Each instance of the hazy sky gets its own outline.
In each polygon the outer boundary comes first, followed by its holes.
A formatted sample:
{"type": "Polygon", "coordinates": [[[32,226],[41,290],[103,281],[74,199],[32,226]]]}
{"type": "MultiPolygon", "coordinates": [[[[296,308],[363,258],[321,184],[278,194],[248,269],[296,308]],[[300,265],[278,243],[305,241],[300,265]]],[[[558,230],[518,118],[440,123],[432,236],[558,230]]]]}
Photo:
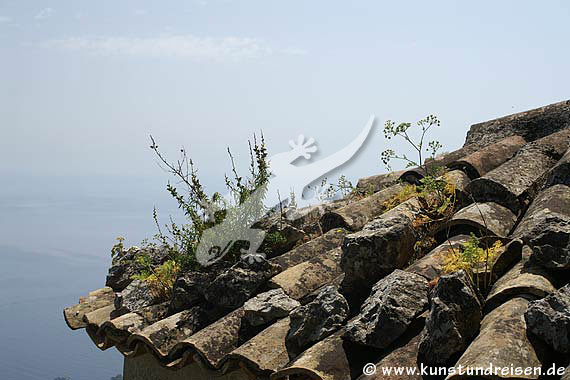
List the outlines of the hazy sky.
{"type": "Polygon", "coordinates": [[[316,138],[323,157],[341,148],[358,133],[372,113],[378,116],[378,126],[364,152],[343,171],[352,179],[384,170],[379,159],[380,151],[388,146],[379,132],[384,120],[413,121],[432,112],[442,118],[442,128],[436,133],[448,151],[461,145],[470,124],[570,98],[570,48],[570,5],[563,1],[440,2],[320,1],[116,1],[44,1],[0,0],[0,174],[7,179],[10,175],[162,177],[147,142],[151,132],[167,155],[174,157],[180,144],[187,146],[208,184],[217,187],[222,184],[222,173],[228,170],[225,147],[231,146],[242,163],[247,150],[245,143],[250,134],[263,130],[271,152],[288,150],[287,141],[300,133],[316,138]]]}
{"type": "Polygon", "coordinates": [[[321,158],[340,149],[357,135],[373,113],[379,124],[361,154],[342,170],[351,180],[384,171],[379,153],[390,146],[379,131],[386,119],[411,122],[432,113],[439,116],[443,125],[435,134],[449,151],[462,145],[470,124],[570,98],[570,1],[428,1],[240,0],[129,1],[113,0],[0,0],[0,259],[1,279],[7,285],[19,283],[18,306],[10,303],[11,291],[0,295],[9,312],[2,311],[9,354],[0,357],[0,373],[23,380],[69,375],[76,379],[103,378],[120,371],[119,355],[104,358],[82,333],[65,332],[60,309],[73,303],[84,291],[102,286],[115,236],[125,236],[129,246],[153,235],[152,208],[157,205],[163,222],[176,206],[163,189],[168,178],[157,166],[147,136],[153,134],[164,153],[174,159],[180,145],[186,145],[210,191],[222,189],[224,172],[229,171],[225,147],[231,146],[242,168],[247,168],[247,138],[262,129],[272,153],[289,150],[288,141],[301,133],[316,138],[321,158]],[[30,362],[28,341],[57,342],[63,347],[55,358],[53,348],[39,344],[30,362]],[[35,253],[62,256],[65,260],[45,259],[35,253]]]}

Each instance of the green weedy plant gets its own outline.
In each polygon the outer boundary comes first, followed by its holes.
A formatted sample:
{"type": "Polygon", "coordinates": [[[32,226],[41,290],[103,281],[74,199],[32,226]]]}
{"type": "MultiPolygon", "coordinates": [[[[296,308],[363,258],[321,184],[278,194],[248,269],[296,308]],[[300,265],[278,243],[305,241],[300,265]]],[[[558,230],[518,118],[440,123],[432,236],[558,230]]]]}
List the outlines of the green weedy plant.
{"type": "Polygon", "coordinates": [[[421,130],[419,139],[415,141],[408,133],[413,125],[409,122],[401,123],[397,125],[391,120],[386,121],[383,131],[385,138],[389,140],[396,137],[403,138],[418,154],[417,160],[409,157],[405,154],[398,155],[393,149],[384,150],[381,154],[381,159],[390,172],[392,170],[390,163],[394,158],[406,162],[406,167],[418,167],[424,170],[428,175],[435,176],[437,169],[425,164],[426,160],[426,156],[425,152],[429,153],[427,159],[434,159],[438,151],[442,148],[442,144],[438,141],[434,140],[428,142],[424,152],[426,135],[432,127],[442,125],[437,117],[433,115],[429,115],[424,119],[419,120],[415,125],[421,130]]]}
{"type": "Polygon", "coordinates": [[[134,275],[133,279],[147,282],[156,299],[165,300],[169,299],[175,281],[178,273],[180,270],[180,265],[173,259],[165,261],[164,263],[156,267],[151,266],[149,257],[146,255],[140,255],[136,257],[136,262],[144,268],[140,273],[134,275]]]}
{"type": "Polygon", "coordinates": [[[121,236],[120,236],[116,238],[117,243],[111,248],[111,253],[112,259],[118,257],[123,254],[124,250],[124,242],[125,238],[121,236]]]}
{"type": "Polygon", "coordinates": [[[481,291],[485,292],[490,286],[492,282],[493,264],[496,258],[501,252],[503,248],[503,243],[499,240],[495,241],[491,246],[482,243],[480,239],[475,234],[471,233],[470,239],[462,245],[461,249],[455,249],[451,246],[444,259],[444,272],[451,273],[459,270],[463,270],[469,275],[473,282],[481,291]],[[482,272],[482,276],[477,274],[482,272]]]}
{"type": "Polygon", "coordinates": [[[352,182],[347,179],[345,175],[340,175],[336,183],[329,183],[327,177],[324,177],[318,185],[312,186],[307,187],[313,190],[319,200],[332,200],[346,197],[351,195],[356,191],[355,187],[352,182]]]}
{"type": "Polygon", "coordinates": [[[405,184],[403,188],[397,193],[392,197],[385,201],[383,206],[385,211],[388,211],[396,207],[402,203],[412,198],[417,197],[420,192],[415,184],[405,184]]]}
{"type": "MultiPolygon", "coordinates": [[[[252,210],[243,210],[239,208],[252,193],[257,190],[265,191],[270,177],[268,158],[268,154],[263,135],[258,143],[256,136],[248,143],[250,157],[249,176],[245,177],[239,174],[236,167],[234,157],[228,147],[228,153],[231,165],[231,177],[225,174],[225,183],[230,196],[225,198],[218,192],[208,196],[199,178],[197,169],[184,148],[180,149],[180,156],[177,161],[173,162],[168,161],[159,150],[155,141],[151,135],[151,148],[158,158],[162,168],[177,179],[177,185],[167,183],[167,190],[176,201],[188,222],[180,225],[171,220],[165,225],[166,231],[162,229],[155,209],[153,215],[157,229],[156,240],[170,249],[172,258],[179,266],[181,271],[196,270],[206,270],[198,264],[195,256],[196,250],[204,231],[218,224],[222,223],[229,212],[241,217],[235,219],[247,224],[254,218],[258,216],[259,210],[266,211],[263,202],[264,196],[255,198],[258,202],[249,206],[257,211],[254,216],[250,215],[252,210]]],[[[245,247],[239,244],[234,244],[229,252],[225,257],[222,264],[230,265],[238,260],[240,256],[240,249],[245,247]]]]}
{"type": "MultiPolygon", "coordinates": [[[[228,149],[232,170],[232,177],[225,175],[225,183],[230,195],[228,200],[219,193],[215,193],[209,196],[203,187],[194,164],[183,147],[180,151],[180,157],[174,162],[168,161],[159,150],[155,140],[151,137],[151,148],[157,156],[161,167],[176,178],[176,184],[168,183],[166,188],[170,195],[174,198],[186,219],[186,223],[178,224],[172,218],[163,227],[159,221],[157,210],[153,208],[153,217],[158,232],[154,236],[156,242],[142,241],[142,248],[157,248],[159,244],[168,249],[168,260],[158,266],[152,265],[150,258],[144,249],[135,257],[135,261],[142,269],[132,278],[147,282],[155,295],[161,299],[169,299],[174,282],[180,271],[207,271],[212,269],[201,267],[196,259],[196,250],[203,232],[209,228],[223,222],[228,212],[243,216],[242,221],[247,224],[253,216],[247,215],[251,210],[243,210],[239,207],[256,189],[265,188],[270,176],[267,158],[267,151],[263,135],[259,143],[254,135],[253,143],[249,142],[250,163],[249,177],[239,176],[231,151],[228,149]]],[[[239,260],[241,255],[240,248],[246,248],[239,244],[235,244],[220,263],[216,263],[216,268],[228,266],[239,260]]],[[[124,238],[119,237],[112,249],[113,259],[124,253],[124,238]]],[[[269,239],[277,245],[280,237],[269,234],[269,239]]],[[[251,206],[258,210],[264,210],[261,198],[258,204],[251,206]]]]}
{"type": "MultiPolygon", "coordinates": [[[[426,174],[420,181],[421,185],[417,187],[418,192],[422,194],[426,204],[426,209],[435,211],[435,214],[444,214],[454,200],[451,196],[450,185],[442,176],[443,170],[435,165],[429,165],[425,163],[434,160],[442,146],[440,142],[436,140],[432,140],[426,143],[427,135],[431,128],[438,127],[442,124],[435,115],[430,115],[415,124],[419,130],[419,138],[415,141],[410,134],[411,123],[401,123],[397,125],[391,120],[386,121],[383,131],[385,138],[390,140],[396,137],[400,137],[417,152],[417,158],[413,158],[409,157],[405,154],[398,154],[392,149],[388,149],[382,152],[381,159],[389,171],[393,171],[390,164],[392,160],[400,160],[406,162],[406,167],[417,167],[426,174]]],[[[409,194],[412,190],[407,187],[404,191],[409,194]]],[[[401,193],[398,198],[405,198],[401,193]]]]}
{"type": "Polygon", "coordinates": [[[414,124],[419,131],[419,137],[414,140],[411,133],[412,123],[401,123],[397,125],[389,119],[385,124],[383,131],[385,138],[389,140],[398,137],[402,139],[416,151],[417,158],[410,157],[405,154],[398,154],[392,149],[387,149],[381,153],[381,159],[388,170],[393,171],[390,164],[392,160],[400,160],[406,162],[406,167],[418,167],[425,174],[418,185],[408,184],[398,193],[384,203],[385,210],[389,210],[412,198],[417,198],[422,207],[422,214],[414,221],[414,225],[417,229],[420,237],[415,246],[415,253],[413,260],[417,259],[434,246],[436,240],[433,238],[435,222],[444,222],[452,216],[456,206],[456,190],[454,185],[445,179],[442,169],[434,165],[429,165],[425,163],[434,160],[442,145],[439,141],[433,140],[426,143],[426,139],[430,129],[441,125],[439,119],[432,114],[414,124]]]}
{"type": "MultiPolygon", "coordinates": [[[[298,206],[297,199],[296,201],[296,196],[294,191],[290,191],[289,202],[288,206],[292,208],[297,208],[298,206]]],[[[280,208],[281,212],[281,215],[283,215],[283,212],[281,199],[279,199],[280,208]]]]}
{"type": "Polygon", "coordinates": [[[265,237],[264,242],[261,248],[265,254],[270,255],[275,247],[279,247],[287,242],[287,238],[279,231],[272,232],[266,233],[265,237]]]}
{"type": "Polygon", "coordinates": [[[327,196],[332,199],[337,196],[344,197],[348,196],[354,193],[355,188],[351,181],[348,180],[345,175],[341,175],[338,179],[336,184],[329,184],[327,191],[327,196]]]}

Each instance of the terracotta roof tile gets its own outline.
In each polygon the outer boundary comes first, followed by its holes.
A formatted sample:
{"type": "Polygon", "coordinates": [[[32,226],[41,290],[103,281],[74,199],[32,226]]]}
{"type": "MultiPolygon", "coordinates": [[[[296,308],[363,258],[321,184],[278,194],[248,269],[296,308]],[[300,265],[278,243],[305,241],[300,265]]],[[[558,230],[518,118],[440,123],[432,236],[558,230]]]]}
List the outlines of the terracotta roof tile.
{"type": "Polygon", "coordinates": [[[570,127],[570,100],[560,102],[523,112],[510,115],[473,125],[467,134],[465,145],[474,145],[482,148],[509,136],[518,135],[523,137],[528,141],[532,141],[551,134],[562,129],[570,127]]]}
{"type": "Polygon", "coordinates": [[[287,317],[276,322],[268,327],[251,339],[230,353],[225,359],[229,364],[233,362],[240,362],[244,363],[258,373],[266,374],[270,374],[277,371],[285,366],[289,361],[289,357],[285,343],[285,339],[289,329],[290,319],[287,317]]]}
{"type": "Polygon", "coordinates": [[[342,337],[343,329],[334,334],[317,343],[305,351],[289,364],[283,368],[271,375],[271,380],[275,380],[288,379],[288,376],[306,376],[311,379],[326,380],[343,380],[350,379],[350,369],[348,359],[344,350],[342,337]]]}
{"type": "Polygon", "coordinates": [[[299,300],[307,296],[312,292],[333,281],[342,273],[340,262],[342,252],[341,248],[336,248],[320,255],[287,269],[269,280],[270,287],[279,287],[283,289],[285,293],[294,299],[299,300]]]}
{"type": "Polygon", "coordinates": [[[479,202],[493,201],[505,206],[518,215],[521,210],[533,199],[545,183],[548,170],[554,166],[568,148],[570,141],[570,129],[566,129],[526,145],[511,159],[485,175],[472,181],[468,186],[467,191],[479,202]]]}
{"type": "Polygon", "coordinates": [[[82,297],[80,303],[64,310],[64,318],[66,322],[71,329],[77,329],[84,328],[88,325],[84,320],[85,314],[98,309],[109,305],[114,302],[115,295],[112,289],[108,287],[103,288],[89,293],[88,297],[82,297]]]}
{"type": "Polygon", "coordinates": [[[460,159],[449,164],[450,169],[460,169],[466,173],[470,179],[478,178],[499,166],[514,156],[522,146],[526,144],[525,139],[520,136],[510,136],[493,144],[483,148],[460,159]]]}
{"type": "Polygon", "coordinates": [[[211,368],[215,369],[219,369],[226,356],[228,355],[240,346],[240,330],[242,326],[242,320],[244,313],[243,308],[239,308],[222,318],[185,339],[179,341],[172,350],[174,358],[181,355],[183,351],[189,349],[196,353],[201,360],[211,368]]]}
{"type": "Polygon", "coordinates": [[[448,230],[452,231],[451,236],[460,233],[473,232],[481,236],[493,235],[501,237],[506,237],[514,226],[517,220],[517,216],[508,209],[495,202],[487,202],[485,203],[473,203],[458,211],[446,225],[442,225],[438,230],[439,235],[448,234],[448,230]]]}
{"type": "MultiPolygon", "coordinates": [[[[526,324],[523,316],[528,307],[529,301],[519,297],[510,300],[490,312],[482,321],[480,332],[455,365],[465,368],[488,368],[490,362],[496,367],[505,368],[518,367],[522,368],[533,367],[541,367],[541,362],[539,354],[527,336],[526,324]]],[[[450,379],[469,378],[456,374],[447,378],[450,379]]],[[[520,378],[538,379],[538,376],[525,377],[520,378]]],[[[508,379],[512,376],[506,375],[498,377],[508,379]]],[[[497,377],[486,376],[482,378],[494,379],[497,377]]]]}
{"type": "Polygon", "coordinates": [[[549,171],[548,176],[546,183],[546,187],[552,186],[558,184],[570,185],[570,148],[553,168],[549,171]]]}
{"type": "Polygon", "coordinates": [[[351,203],[341,208],[325,213],[321,218],[321,224],[324,231],[328,231],[337,228],[345,228],[351,231],[357,231],[363,228],[365,224],[382,214],[386,209],[384,203],[401,191],[405,187],[400,182],[379,191],[372,195],[351,203]]]}
{"type": "Polygon", "coordinates": [[[495,283],[488,295],[486,301],[486,309],[491,310],[502,304],[511,298],[519,296],[533,296],[537,298],[542,298],[556,290],[548,274],[544,269],[532,264],[528,262],[530,248],[526,245],[523,250],[523,259],[518,262],[515,266],[495,283]]]}
{"type": "Polygon", "coordinates": [[[302,263],[325,252],[340,246],[344,238],[348,233],[347,231],[341,228],[337,228],[326,233],[282,255],[275,257],[269,261],[280,266],[282,271],[291,267],[302,263]]]}

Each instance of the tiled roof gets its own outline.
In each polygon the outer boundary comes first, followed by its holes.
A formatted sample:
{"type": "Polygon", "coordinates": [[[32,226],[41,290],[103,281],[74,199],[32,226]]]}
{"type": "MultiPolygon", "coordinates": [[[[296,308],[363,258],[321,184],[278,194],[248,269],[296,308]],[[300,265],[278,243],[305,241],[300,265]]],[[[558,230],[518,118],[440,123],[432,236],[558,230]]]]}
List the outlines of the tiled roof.
{"type": "MultiPolygon", "coordinates": [[[[543,297],[555,291],[561,284],[545,265],[530,260],[532,235],[544,220],[555,214],[570,219],[570,100],[472,126],[464,147],[433,162],[448,168],[448,174],[464,197],[464,205],[436,235],[440,245],[408,266],[415,241],[413,222],[420,206],[412,199],[387,212],[383,203],[402,188],[401,181],[415,182],[423,173],[415,170],[372,176],[359,181],[358,188],[375,193],[367,197],[343,202],[329,209],[317,208],[304,226],[315,230],[321,227],[323,234],[271,259],[280,270],[253,294],[281,288],[286,295],[306,305],[326,286],[344,287],[359,286],[367,296],[372,285],[397,268],[420,275],[430,282],[443,274],[444,257],[450,246],[458,246],[469,239],[468,233],[480,231],[503,240],[509,253],[498,271],[502,272],[487,296],[480,332],[458,359],[458,363],[468,365],[540,365],[542,359],[528,340],[523,315],[530,300],[543,297]],[[508,245],[515,238],[516,244],[508,245]]],[[[284,316],[254,329],[246,323],[244,306],[221,312],[203,302],[174,314],[168,302],[152,305],[121,315],[116,315],[113,290],[107,286],[82,297],[79,304],[64,310],[65,320],[71,329],[85,328],[96,345],[102,349],[114,347],[127,357],[150,353],[164,366],[175,370],[195,362],[224,374],[240,366],[260,378],[287,379],[289,375],[321,380],[422,378],[375,375],[359,377],[365,362],[376,362],[377,368],[417,364],[418,348],[427,312],[420,315],[390,347],[381,350],[358,346],[343,339],[346,324],[357,314],[363,300],[349,292],[342,292],[351,306],[350,318],[333,333],[315,342],[298,355],[291,357],[286,344],[292,317],[284,316]]]]}

